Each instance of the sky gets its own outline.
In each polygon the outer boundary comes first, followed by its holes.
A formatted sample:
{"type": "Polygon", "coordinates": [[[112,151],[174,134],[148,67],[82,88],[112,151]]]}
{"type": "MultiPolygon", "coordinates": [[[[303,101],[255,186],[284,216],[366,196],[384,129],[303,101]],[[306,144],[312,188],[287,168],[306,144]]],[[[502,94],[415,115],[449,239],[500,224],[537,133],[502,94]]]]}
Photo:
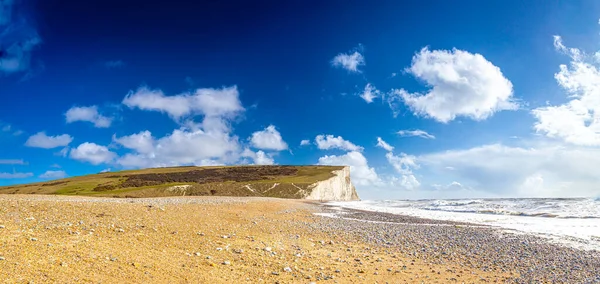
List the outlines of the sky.
{"type": "Polygon", "coordinates": [[[350,165],[352,180],[362,199],[465,198],[500,197],[600,197],[600,1],[432,1],[266,1],[133,1],[0,0],[0,186],[41,181],[108,171],[164,166],[263,164],[294,165],[350,165]]]}

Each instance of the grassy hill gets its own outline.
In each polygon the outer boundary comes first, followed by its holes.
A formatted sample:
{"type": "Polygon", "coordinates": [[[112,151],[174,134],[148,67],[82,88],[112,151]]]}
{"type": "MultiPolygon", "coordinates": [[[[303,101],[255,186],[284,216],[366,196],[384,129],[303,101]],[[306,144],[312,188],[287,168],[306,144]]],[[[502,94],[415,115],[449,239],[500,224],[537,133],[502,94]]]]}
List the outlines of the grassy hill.
{"type": "Polygon", "coordinates": [[[287,198],[303,198],[310,190],[310,184],[327,179],[333,176],[332,171],[342,169],[342,167],[330,166],[231,166],[213,167],[182,167],[158,168],[100,173],[45,182],[0,187],[0,194],[48,194],[123,197],[152,197],[189,195],[204,196],[208,195],[223,196],[257,196],[287,198]]]}

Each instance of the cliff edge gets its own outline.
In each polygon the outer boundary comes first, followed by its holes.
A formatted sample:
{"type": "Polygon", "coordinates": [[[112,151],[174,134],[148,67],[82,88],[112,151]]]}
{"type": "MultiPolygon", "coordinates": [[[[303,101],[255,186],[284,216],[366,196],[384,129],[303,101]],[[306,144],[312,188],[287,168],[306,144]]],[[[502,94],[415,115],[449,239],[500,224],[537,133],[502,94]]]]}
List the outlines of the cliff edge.
{"type": "Polygon", "coordinates": [[[327,180],[317,182],[311,185],[312,191],[303,199],[316,200],[332,200],[341,201],[360,200],[354,186],[351,181],[350,174],[350,168],[346,166],[339,170],[335,170],[331,173],[335,175],[327,180]]]}

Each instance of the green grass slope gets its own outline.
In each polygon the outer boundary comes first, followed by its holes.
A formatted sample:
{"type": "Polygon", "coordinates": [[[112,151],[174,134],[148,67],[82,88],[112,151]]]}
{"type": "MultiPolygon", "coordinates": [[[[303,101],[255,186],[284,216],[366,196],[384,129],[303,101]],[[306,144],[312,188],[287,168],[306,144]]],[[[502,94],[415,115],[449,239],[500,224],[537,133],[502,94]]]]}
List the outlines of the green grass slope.
{"type": "Polygon", "coordinates": [[[121,197],[153,197],[191,195],[200,196],[212,195],[217,196],[257,196],[287,198],[302,198],[312,190],[308,187],[316,182],[328,179],[333,176],[332,171],[341,170],[342,166],[225,166],[221,167],[182,167],[158,168],[101,173],[38,183],[0,187],[0,194],[50,194],[121,197]]]}

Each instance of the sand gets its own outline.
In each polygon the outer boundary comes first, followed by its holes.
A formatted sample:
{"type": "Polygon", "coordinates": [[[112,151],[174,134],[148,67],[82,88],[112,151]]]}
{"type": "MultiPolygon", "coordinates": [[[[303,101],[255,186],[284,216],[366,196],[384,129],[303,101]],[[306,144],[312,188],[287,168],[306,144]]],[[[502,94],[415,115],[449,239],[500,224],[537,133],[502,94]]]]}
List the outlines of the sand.
{"type": "MultiPolygon", "coordinates": [[[[524,271],[517,266],[494,267],[465,262],[465,257],[445,258],[406,244],[406,239],[394,239],[390,232],[394,232],[398,235],[412,234],[423,239],[417,232],[383,223],[344,220],[318,216],[313,213],[331,211],[317,203],[290,200],[259,198],[180,197],[148,199],[124,199],[21,195],[0,195],[0,283],[80,283],[84,282],[107,283],[306,283],[323,281],[333,283],[439,283],[519,282],[524,271]]],[[[411,218],[411,226],[435,231],[435,228],[455,228],[455,226],[425,226],[426,221],[411,218]]],[[[484,229],[471,228],[491,235],[484,229]]],[[[440,229],[440,233],[449,233],[448,229],[440,229]]],[[[453,248],[448,248],[448,255],[452,255],[453,248]]]]}

